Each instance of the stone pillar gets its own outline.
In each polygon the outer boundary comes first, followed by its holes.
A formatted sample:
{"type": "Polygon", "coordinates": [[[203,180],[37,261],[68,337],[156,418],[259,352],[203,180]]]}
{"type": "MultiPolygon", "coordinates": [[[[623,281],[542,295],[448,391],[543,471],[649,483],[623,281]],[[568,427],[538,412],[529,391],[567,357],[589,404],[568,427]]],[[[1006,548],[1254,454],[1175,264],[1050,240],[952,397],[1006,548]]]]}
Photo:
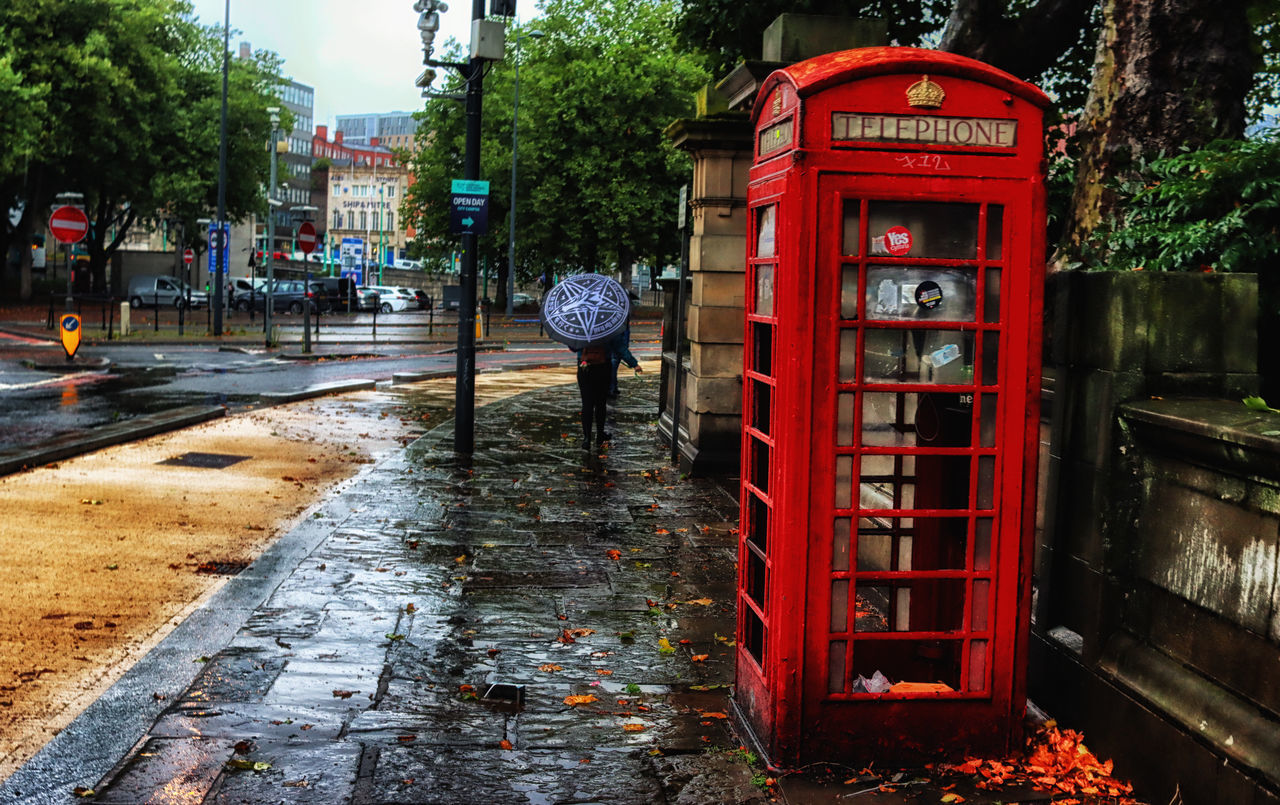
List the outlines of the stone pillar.
{"type": "MultiPolygon", "coordinates": [[[[666,131],[677,146],[690,152],[695,162],[690,197],[692,227],[689,246],[690,283],[684,316],[688,343],[684,366],[679,437],[681,469],[694,474],[731,471],[738,466],[740,431],[747,177],[751,159],[752,133],[745,113],[720,113],[711,117],[679,121],[666,131]]],[[[665,439],[671,439],[673,417],[669,414],[660,424],[665,439]]]]}

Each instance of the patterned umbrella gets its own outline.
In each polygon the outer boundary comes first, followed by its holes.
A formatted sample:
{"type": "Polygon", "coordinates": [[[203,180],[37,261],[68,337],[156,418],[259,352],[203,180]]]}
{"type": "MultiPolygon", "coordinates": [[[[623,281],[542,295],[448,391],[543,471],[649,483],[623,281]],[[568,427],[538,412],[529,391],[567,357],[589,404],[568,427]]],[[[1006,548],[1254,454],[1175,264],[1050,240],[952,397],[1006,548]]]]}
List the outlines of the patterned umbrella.
{"type": "Polygon", "coordinates": [[[545,297],[541,314],[543,323],[551,338],[575,349],[606,342],[624,329],[630,310],[630,301],[623,287],[614,279],[598,274],[582,274],[569,277],[553,287],[545,297]]]}

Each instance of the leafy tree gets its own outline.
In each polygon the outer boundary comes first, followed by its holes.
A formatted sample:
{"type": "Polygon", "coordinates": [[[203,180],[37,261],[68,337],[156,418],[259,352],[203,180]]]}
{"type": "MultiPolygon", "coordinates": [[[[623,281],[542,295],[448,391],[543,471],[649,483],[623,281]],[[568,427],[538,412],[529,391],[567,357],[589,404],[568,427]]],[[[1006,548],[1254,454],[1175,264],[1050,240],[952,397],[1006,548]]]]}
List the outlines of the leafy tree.
{"type": "MultiPolygon", "coordinates": [[[[85,243],[96,288],[105,287],[105,264],[136,220],[152,217],[165,203],[206,198],[191,177],[199,171],[216,183],[217,113],[209,117],[211,98],[220,98],[221,38],[214,35],[194,22],[186,0],[10,0],[0,8],[0,61],[20,76],[33,101],[42,103],[37,143],[29,148],[22,173],[0,161],[0,199],[25,199],[27,212],[16,228],[6,224],[0,244],[6,252],[12,239],[24,240],[41,221],[56,193],[81,192],[92,229],[85,243]]],[[[239,141],[229,151],[244,166],[229,192],[231,210],[248,210],[260,195],[262,146],[268,130],[264,112],[252,111],[228,132],[239,141]]],[[[234,107],[265,107],[263,76],[274,64],[256,59],[252,79],[235,83],[255,91],[234,107]]],[[[8,128],[12,110],[4,108],[0,132],[8,128]]],[[[29,293],[29,279],[22,286],[29,293]]]]}
{"type": "MultiPolygon", "coordinates": [[[[661,265],[679,249],[675,221],[678,186],[687,180],[688,163],[668,143],[662,132],[673,120],[692,111],[692,93],[707,77],[692,58],[678,53],[672,29],[676,11],[675,0],[545,0],[536,24],[543,37],[524,37],[520,46],[517,224],[517,268],[526,280],[548,270],[570,273],[628,267],[637,257],[661,265]]],[[[429,256],[445,256],[458,242],[447,233],[448,180],[462,177],[464,109],[456,100],[431,100],[420,117],[427,142],[412,163],[416,181],[403,210],[419,233],[418,249],[429,256]]],[[[505,288],[514,72],[513,51],[486,76],[481,178],[491,180],[490,233],[479,239],[482,258],[499,267],[497,300],[505,303],[505,288]]],[[[509,48],[528,30],[508,31],[509,48]]]]}

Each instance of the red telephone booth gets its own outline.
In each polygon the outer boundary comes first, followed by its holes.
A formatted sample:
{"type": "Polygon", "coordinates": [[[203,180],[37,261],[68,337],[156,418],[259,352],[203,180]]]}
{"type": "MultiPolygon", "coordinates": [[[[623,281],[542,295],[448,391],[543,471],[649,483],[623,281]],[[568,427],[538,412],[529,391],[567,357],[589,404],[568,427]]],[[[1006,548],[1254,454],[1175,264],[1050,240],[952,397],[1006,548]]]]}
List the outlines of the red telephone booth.
{"type": "Polygon", "coordinates": [[[1002,751],[1019,741],[1024,710],[1038,423],[1045,212],[1042,110],[1049,100],[1037,88],[979,62],[945,53],[907,48],[869,48],[830,54],[777,71],[762,85],[753,114],[756,148],[749,190],[736,709],[774,764],[824,760],[905,762],[947,754],[1002,751]]]}

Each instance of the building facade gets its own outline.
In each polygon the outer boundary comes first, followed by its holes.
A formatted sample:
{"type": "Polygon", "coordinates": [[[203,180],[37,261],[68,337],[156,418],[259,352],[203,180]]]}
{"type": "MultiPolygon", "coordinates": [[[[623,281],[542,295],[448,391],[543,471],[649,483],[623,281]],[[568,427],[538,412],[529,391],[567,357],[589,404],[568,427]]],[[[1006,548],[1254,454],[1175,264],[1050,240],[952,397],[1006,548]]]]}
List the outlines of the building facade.
{"type": "Polygon", "coordinates": [[[395,260],[404,258],[410,236],[406,231],[399,209],[409,186],[409,174],[406,167],[392,164],[356,164],[351,159],[332,159],[331,167],[317,170],[317,178],[325,176],[325,188],[322,192],[317,181],[316,200],[323,196],[322,213],[323,227],[330,254],[341,259],[345,255],[344,267],[350,268],[359,265],[370,267],[393,265],[395,260]],[[349,259],[358,253],[356,260],[349,259]]]}
{"type": "Polygon", "coordinates": [[[399,111],[378,114],[342,115],[336,117],[335,135],[340,133],[348,144],[360,146],[367,146],[380,144],[388,148],[414,150],[417,125],[412,113],[399,111]]]}

